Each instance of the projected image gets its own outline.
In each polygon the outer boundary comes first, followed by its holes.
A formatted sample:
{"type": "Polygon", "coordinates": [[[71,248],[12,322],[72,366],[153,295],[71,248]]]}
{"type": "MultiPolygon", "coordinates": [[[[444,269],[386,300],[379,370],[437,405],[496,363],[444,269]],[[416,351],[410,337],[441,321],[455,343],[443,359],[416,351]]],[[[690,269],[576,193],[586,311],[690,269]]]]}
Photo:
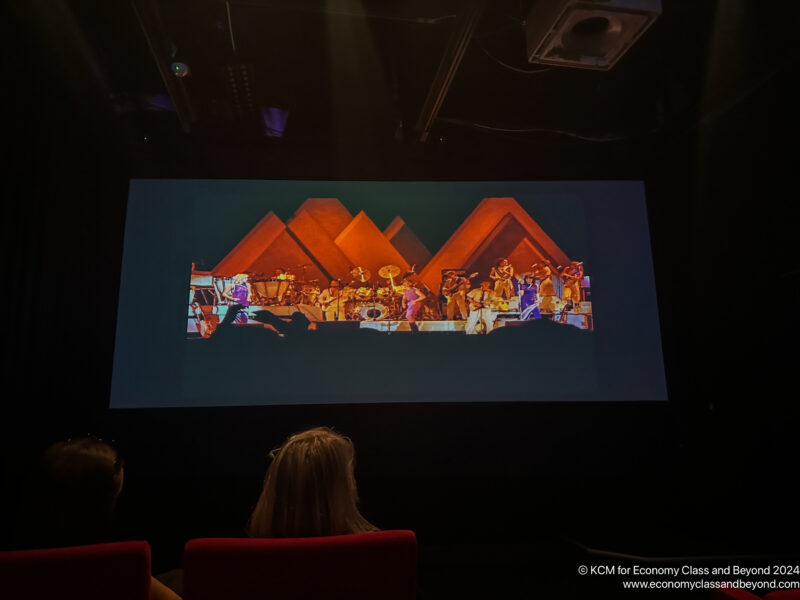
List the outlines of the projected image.
{"type": "MultiPolygon", "coordinates": [[[[225,327],[262,327],[281,337],[326,331],[334,333],[364,329],[385,333],[448,334],[478,336],[539,320],[590,331],[594,329],[589,273],[584,269],[584,256],[569,256],[521,203],[513,197],[488,197],[478,201],[466,218],[449,219],[430,206],[431,218],[450,234],[433,249],[414,232],[400,213],[382,230],[365,209],[353,215],[340,198],[307,198],[285,222],[270,210],[240,239],[232,240],[228,252],[216,265],[200,265],[200,257],[193,257],[188,298],[187,338],[209,338],[225,327]]],[[[562,227],[570,228],[567,215],[562,227]]]]}
{"type": "Polygon", "coordinates": [[[444,182],[192,180],[133,180],[129,195],[115,343],[112,401],[113,407],[468,402],[663,400],[666,396],[644,190],[641,182],[444,182]]]}

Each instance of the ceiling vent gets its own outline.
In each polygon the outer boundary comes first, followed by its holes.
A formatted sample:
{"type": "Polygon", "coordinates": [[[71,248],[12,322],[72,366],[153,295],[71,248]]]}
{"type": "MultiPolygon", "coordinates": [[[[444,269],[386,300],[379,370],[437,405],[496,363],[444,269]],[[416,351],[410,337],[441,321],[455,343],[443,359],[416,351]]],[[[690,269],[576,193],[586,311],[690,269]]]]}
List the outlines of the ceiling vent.
{"type": "Polygon", "coordinates": [[[532,63],[600,70],[609,70],[661,14],[661,0],[536,0],[526,19],[526,32],[528,60],[532,63]]]}

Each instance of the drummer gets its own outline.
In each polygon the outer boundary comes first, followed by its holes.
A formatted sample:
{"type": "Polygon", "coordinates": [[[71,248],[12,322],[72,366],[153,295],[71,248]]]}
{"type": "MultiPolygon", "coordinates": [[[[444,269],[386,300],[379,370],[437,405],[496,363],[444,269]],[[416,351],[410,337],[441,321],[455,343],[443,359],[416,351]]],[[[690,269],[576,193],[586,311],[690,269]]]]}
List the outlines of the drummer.
{"type": "Polygon", "coordinates": [[[316,280],[310,280],[307,284],[303,285],[301,293],[304,298],[302,303],[308,304],[313,306],[318,304],[320,294],[320,290],[316,280]]]}
{"type": "MultiPolygon", "coordinates": [[[[277,288],[277,303],[282,305],[290,284],[288,283],[280,283],[277,288]]],[[[285,269],[278,267],[274,269],[273,280],[284,281],[292,278],[285,269]]]]}

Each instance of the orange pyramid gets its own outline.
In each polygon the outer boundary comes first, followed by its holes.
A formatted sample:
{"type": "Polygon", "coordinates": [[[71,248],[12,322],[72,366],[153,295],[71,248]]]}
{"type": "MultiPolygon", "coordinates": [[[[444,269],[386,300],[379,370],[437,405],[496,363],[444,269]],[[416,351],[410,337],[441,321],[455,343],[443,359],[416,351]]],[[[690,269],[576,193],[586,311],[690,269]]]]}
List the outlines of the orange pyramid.
{"type": "Polygon", "coordinates": [[[351,214],[337,198],[308,198],[304,202],[295,212],[295,216],[304,211],[314,218],[317,222],[328,234],[333,240],[350,223],[353,218],[351,214]]]}
{"type": "Polygon", "coordinates": [[[312,258],[287,231],[285,225],[271,210],[222,260],[212,271],[215,275],[230,276],[240,272],[257,273],[270,277],[276,268],[288,269],[297,276],[309,279],[324,279],[325,275],[312,258]],[[303,269],[300,265],[308,265],[303,269]]]}
{"type": "Polygon", "coordinates": [[[396,265],[406,272],[411,266],[367,215],[362,210],[335,239],[336,244],[348,258],[352,265],[362,267],[371,271],[373,275],[372,281],[383,281],[377,277],[377,270],[384,265],[396,265]]]}
{"type": "Polygon", "coordinates": [[[480,272],[481,277],[486,277],[492,264],[500,257],[511,257],[519,248],[524,239],[529,243],[519,251],[517,260],[524,260],[524,264],[518,265],[511,261],[517,272],[527,271],[533,261],[528,262],[528,257],[532,255],[546,258],[555,264],[566,264],[569,260],[567,256],[520,205],[514,198],[484,198],[445,244],[430,260],[419,276],[432,289],[436,289],[440,282],[442,269],[461,268],[480,272]],[[529,253],[523,251],[527,246],[529,253]]]}
{"type": "MultiPolygon", "coordinates": [[[[297,212],[287,225],[287,229],[308,255],[313,257],[321,269],[326,273],[325,277],[329,279],[340,278],[344,280],[349,276],[351,262],[348,258],[336,244],[324,225],[315,218],[310,210],[303,210],[297,212]]],[[[318,211],[318,216],[325,216],[318,211]]]]}
{"type": "Polygon", "coordinates": [[[384,231],[384,235],[405,259],[410,265],[416,265],[415,270],[418,272],[422,270],[432,256],[430,252],[400,216],[397,216],[384,231]]]}
{"type": "Polygon", "coordinates": [[[521,240],[514,250],[507,255],[510,263],[514,266],[516,274],[523,273],[529,271],[531,266],[535,263],[540,261],[545,257],[537,247],[526,237],[521,240]]]}

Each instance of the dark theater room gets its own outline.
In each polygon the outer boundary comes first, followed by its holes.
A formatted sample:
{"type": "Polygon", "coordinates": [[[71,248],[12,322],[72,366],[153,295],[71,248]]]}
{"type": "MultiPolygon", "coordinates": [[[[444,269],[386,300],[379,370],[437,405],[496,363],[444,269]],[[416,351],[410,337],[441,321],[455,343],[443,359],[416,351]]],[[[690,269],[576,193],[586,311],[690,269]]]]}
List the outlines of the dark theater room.
{"type": "Polygon", "coordinates": [[[0,7],[5,130],[3,269],[8,301],[3,316],[3,399],[1,405],[0,597],[15,599],[148,600],[366,599],[429,600],[456,598],[800,600],[798,321],[794,308],[800,278],[795,184],[798,124],[791,81],[798,73],[800,12],[794,4],[741,0],[11,0],[0,7]]]}

